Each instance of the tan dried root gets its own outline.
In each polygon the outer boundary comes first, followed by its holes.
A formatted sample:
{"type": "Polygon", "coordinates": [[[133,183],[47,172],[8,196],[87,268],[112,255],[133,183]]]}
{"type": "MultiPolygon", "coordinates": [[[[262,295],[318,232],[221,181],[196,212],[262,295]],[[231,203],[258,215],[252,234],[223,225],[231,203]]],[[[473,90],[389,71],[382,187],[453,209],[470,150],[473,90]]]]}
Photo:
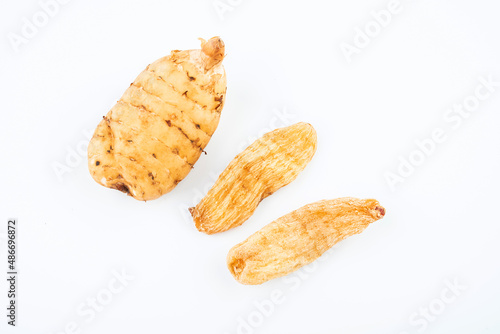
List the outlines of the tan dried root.
{"type": "Polygon", "coordinates": [[[253,285],[260,284],[275,278],[286,275],[315,260],[334,245],[340,241],[352,235],[360,233],[371,223],[385,216],[385,210],[375,199],[359,199],[347,197],[333,200],[325,200],[309,204],[279,218],[252,235],[247,239],[230,250],[227,257],[227,264],[231,273],[239,283],[253,285]]]}
{"type": "Polygon", "coordinates": [[[250,217],[262,200],[284,186],[292,182],[311,160],[316,150],[316,132],[310,124],[304,123],[298,123],[291,126],[272,131],[257,140],[246,149],[235,157],[221,174],[212,188],[196,207],[189,208],[196,226],[201,232],[209,234],[221,232],[240,225],[250,217]]]}

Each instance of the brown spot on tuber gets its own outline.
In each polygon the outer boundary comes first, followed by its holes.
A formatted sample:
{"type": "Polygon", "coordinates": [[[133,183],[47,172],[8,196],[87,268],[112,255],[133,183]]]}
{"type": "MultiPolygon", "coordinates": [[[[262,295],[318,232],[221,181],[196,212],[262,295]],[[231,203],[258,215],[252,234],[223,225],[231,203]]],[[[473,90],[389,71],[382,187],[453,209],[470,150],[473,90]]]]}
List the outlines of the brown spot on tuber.
{"type": "Polygon", "coordinates": [[[115,189],[127,194],[130,194],[130,190],[129,190],[128,186],[122,183],[117,183],[110,188],[115,189]]]}
{"type": "Polygon", "coordinates": [[[170,127],[171,127],[171,121],[170,120],[166,120],[166,124],[170,127]]]}
{"type": "Polygon", "coordinates": [[[100,164],[100,161],[96,161],[95,164],[97,166],[101,165],[100,164]]]}

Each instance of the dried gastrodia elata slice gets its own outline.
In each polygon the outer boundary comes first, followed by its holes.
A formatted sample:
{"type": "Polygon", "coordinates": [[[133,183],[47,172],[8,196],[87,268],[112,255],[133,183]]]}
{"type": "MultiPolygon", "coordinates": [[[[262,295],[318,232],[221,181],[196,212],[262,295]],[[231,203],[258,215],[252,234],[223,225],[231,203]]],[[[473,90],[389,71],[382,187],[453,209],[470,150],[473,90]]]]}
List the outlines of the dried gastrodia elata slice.
{"type": "Polygon", "coordinates": [[[317,139],[315,129],[309,124],[301,122],[287,127],[277,129],[266,134],[257,140],[233,159],[217,180],[214,185],[196,207],[189,208],[196,226],[201,232],[212,234],[225,231],[240,225],[250,217],[262,200],[284,186],[292,182],[311,160],[316,150],[317,139]]]}
{"type": "Polygon", "coordinates": [[[360,233],[371,223],[385,216],[385,210],[375,199],[360,199],[348,197],[331,200],[325,200],[309,204],[279,218],[252,235],[247,239],[230,250],[227,257],[227,264],[230,271],[237,281],[243,284],[255,285],[260,284],[272,279],[286,275],[312,262],[338,242],[352,235],[360,233]]]}

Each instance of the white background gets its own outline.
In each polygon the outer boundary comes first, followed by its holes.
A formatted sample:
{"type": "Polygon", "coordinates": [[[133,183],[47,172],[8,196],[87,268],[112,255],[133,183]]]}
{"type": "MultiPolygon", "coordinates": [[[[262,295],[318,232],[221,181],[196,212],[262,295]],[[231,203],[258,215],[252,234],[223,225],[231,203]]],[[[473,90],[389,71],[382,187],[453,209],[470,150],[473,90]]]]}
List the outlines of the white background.
{"type": "MultiPolygon", "coordinates": [[[[5,223],[9,217],[19,218],[19,291],[18,328],[6,327],[5,306],[1,306],[1,333],[62,333],[74,322],[81,333],[260,333],[264,334],[453,333],[495,334],[500,332],[499,204],[500,168],[500,86],[455,128],[443,118],[449,108],[473,95],[481,76],[500,81],[499,6],[494,0],[460,1],[401,0],[401,10],[349,63],[339,47],[344,43],[352,44],[357,30],[374,20],[370,12],[385,9],[390,1],[231,1],[231,10],[218,14],[212,1],[119,1],[75,0],[60,6],[59,11],[15,52],[8,38],[10,33],[21,35],[23,22],[42,10],[38,1],[1,1],[0,15],[1,173],[1,268],[6,268],[5,223]],[[147,204],[96,184],[88,173],[85,157],[69,153],[85,150],[88,139],[84,133],[91,131],[145,66],[175,49],[199,48],[198,37],[208,38],[219,34],[226,43],[227,100],[217,132],[190,174],[173,192],[147,204]],[[237,284],[225,266],[227,250],[276,218],[312,201],[345,196],[377,199],[387,208],[387,215],[364,232],[345,241],[309,271],[254,287],[237,284]],[[296,181],[263,201],[253,216],[242,227],[211,237],[198,232],[186,213],[240,149],[271,128],[301,121],[311,122],[318,132],[318,150],[313,160],[296,181]],[[384,177],[389,172],[397,173],[401,157],[406,159],[418,149],[415,141],[429,138],[435,128],[442,128],[447,138],[393,191],[384,177]],[[125,271],[135,278],[90,320],[76,311],[88,298],[103,297],[114,271],[125,271]],[[274,289],[283,294],[282,302],[267,315],[261,315],[253,302],[267,300],[274,289]],[[441,310],[440,293],[446,293],[446,280],[459,282],[465,289],[441,310]],[[67,165],[66,159],[75,160],[59,180],[54,165],[67,165]],[[428,321],[420,314],[431,306],[439,311],[428,321]],[[250,316],[259,325],[237,330],[250,316]],[[293,115],[276,120],[283,113],[293,115]]],[[[6,280],[0,280],[0,305],[6,305],[6,280]]]]}

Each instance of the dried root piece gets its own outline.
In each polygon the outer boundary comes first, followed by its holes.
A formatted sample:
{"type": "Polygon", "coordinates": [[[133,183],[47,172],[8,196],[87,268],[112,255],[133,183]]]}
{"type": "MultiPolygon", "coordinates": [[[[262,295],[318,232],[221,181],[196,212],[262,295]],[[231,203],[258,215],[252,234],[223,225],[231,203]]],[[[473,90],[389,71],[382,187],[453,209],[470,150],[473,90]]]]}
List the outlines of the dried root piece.
{"type": "Polygon", "coordinates": [[[218,36],[202,42],[202,49],[181,51],[175,50],[168,56],[162,58],[149,65],[133,82],[118,102],[98,125],[88,148],[88,164],[90,172],[95,181],[106,187],[119,190],[139,200],[152,200],[170,191],[188,174],[208,143],[218,124],[226,93],[226,77],[222,62],[224,55],[224,44],[218,36]]]}
{"type": "Polygon", "coordinates": [[[189,208],[198,231],[210,234],[221,232],[240,225],[250,217],[262,200],[284,186],[292,182],[311,160],[316,150],[316,132],[310,124],[304,123],[299,123],[272,131],[257,140],[235,158],[222,173],[212,188],[196,207],[189,208]]]}
{"type": "Polygon", "coordinates": [[[256,285],[286,275],[315,260],[338,242],[352,235],[360,233],[371,223],[385,216],[385,209],[374,199],[359,199],[347,197],[333,200],[325,200],[309,204],[275,220],[230,250],[227,257],[227,264],[230,271],[237,281],[243,284],[256,285]]]}

